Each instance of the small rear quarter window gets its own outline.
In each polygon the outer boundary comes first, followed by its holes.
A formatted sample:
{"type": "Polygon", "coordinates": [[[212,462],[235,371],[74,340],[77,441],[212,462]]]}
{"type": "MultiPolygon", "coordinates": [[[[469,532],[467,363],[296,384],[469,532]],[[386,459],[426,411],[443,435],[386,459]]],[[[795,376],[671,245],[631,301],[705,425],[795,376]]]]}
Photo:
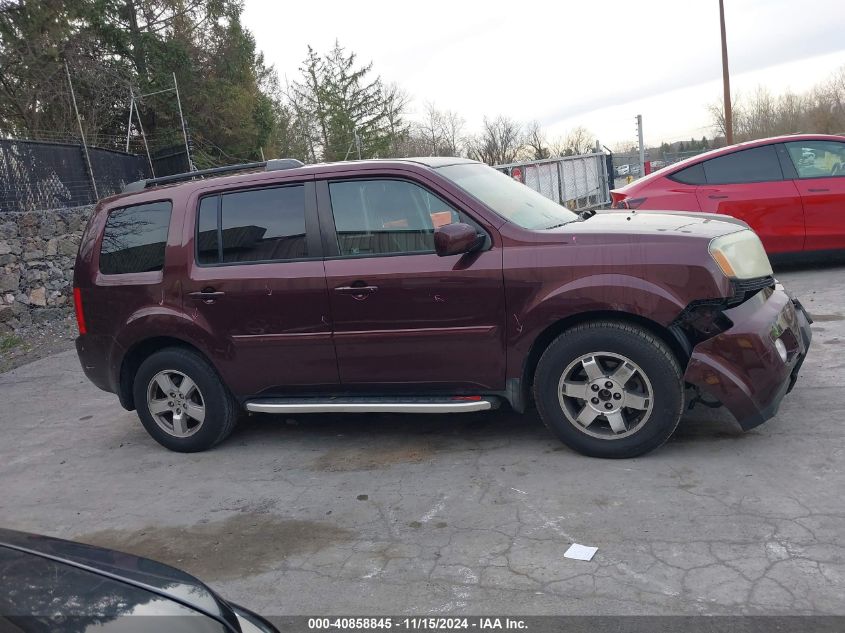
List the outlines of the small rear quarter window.
{"type": "Polygon", "coordinates": [[[702,163],[698,163],[667,176],[671,179],[686,184],[690,184],[697,185],[706,183],[704,171],[702,163]]]}
{"type": "Polygon", "coordinates": [[[199,209],[197,228],[197,261],[201,264],[213,264],[219,262],[219,246],[218,213],[219,196],[210,196],[202,199],[199,209]]]}
{"type": "Polygon", "coordinates": [[[162,270],[164,265],[165,249],[170,221],[172,206],[168,200],[114,209],[109,214],[104,231],[100,253],[100,272],[106,275],[158,271],[162,270]]]}

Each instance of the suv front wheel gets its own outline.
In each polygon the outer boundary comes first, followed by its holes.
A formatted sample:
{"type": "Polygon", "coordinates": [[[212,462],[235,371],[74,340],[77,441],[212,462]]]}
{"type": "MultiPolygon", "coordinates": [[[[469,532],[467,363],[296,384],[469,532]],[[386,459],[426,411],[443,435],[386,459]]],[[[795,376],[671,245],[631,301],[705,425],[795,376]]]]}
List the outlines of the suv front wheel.
{"type": "Polygon", "coordinates": [[[142,363],[135,376],[133,392],[137,412],[145,428],[153,438],[168,449],[179,452],[196,452],[208,449],[225,439],[234,428],[238,413],[237,405],[215,371],[204,358],[192,351],[181,348],[166,348],[153,354],[142,363]]]}
{"type": "Polygon", "coordinates": [[[589,456],[611,458],[626,458],[643,454],[661,445],[672,435],[680,420],[683,404],[683,383],[681,369],[673,353],[664,342],[646,330],[631,324],[612,321],[602,321],[576,326],[558,336],[542,355],[535,374],[534,397],[543,422],[566,444],[575,450],[589,456]]]}

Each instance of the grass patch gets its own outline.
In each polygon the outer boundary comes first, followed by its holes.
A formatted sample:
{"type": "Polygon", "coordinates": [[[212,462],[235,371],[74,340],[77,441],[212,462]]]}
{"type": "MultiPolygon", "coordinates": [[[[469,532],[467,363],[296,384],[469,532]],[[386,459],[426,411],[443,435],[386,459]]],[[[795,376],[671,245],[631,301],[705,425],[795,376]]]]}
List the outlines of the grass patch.
{"type": "Polygon", "coordinates": [[[0,351],[6,351],[10,350],[18,345],[22,342],[20,338],[12,334],[5,334],[0,336],[0,351]]]}

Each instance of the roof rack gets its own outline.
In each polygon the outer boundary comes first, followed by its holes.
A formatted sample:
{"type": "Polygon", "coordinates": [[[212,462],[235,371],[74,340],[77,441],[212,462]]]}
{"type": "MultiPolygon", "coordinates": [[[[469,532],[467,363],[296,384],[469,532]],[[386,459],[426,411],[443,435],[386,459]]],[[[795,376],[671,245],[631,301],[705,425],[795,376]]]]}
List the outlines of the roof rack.
{"type": "Polygon", "coordinates": [[[285,158],[283,159],[273,159],[261,162],[248,163],[200,170],[131,182],[123,187],[122,192],[127,193],[141,191],[149,187],[165,184],[169,184],[191,180],[198,177],[215,176],[244,171],[262,169],[269,171],[292,169],[304,166],[302,162],[296,159],[285,158]]]}

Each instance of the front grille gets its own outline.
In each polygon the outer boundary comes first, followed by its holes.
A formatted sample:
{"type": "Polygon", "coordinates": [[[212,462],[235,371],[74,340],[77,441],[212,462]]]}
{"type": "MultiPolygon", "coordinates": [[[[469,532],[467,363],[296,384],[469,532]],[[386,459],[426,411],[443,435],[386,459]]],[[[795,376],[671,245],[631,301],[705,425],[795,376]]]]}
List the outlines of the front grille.
{"type": "Polygon", "coordinates": [[[743,302],[764,288],[774,288],[775,284],[774,278],[770,275],[762,277],[743,280],[736,280],[732,281],[734,293],[729,302],[732,307],[743,302]]]}
{"type": "Polygon", "coordinates": [[[734,286],[737,291],[749,292],[758,291],[767,287],[774,287],[775,281],[773,277],[770,275],[768,276],[745,280],[734,280],[734,286]]]}
{"type": "Polygon", "coordinates": [[[724,314],[724,310],[735,307],[747,300],[765,288],[774,288],[775,279],[771,276],[743,280],[736,280],[732,282],[734,293],[732,297],[726,298],[697,300],[690,303],[670,325],[670,329],[678,327],[689,342],[693,346],[718,334],[732,327],[733,323],[728,316],[724,314]]]}

